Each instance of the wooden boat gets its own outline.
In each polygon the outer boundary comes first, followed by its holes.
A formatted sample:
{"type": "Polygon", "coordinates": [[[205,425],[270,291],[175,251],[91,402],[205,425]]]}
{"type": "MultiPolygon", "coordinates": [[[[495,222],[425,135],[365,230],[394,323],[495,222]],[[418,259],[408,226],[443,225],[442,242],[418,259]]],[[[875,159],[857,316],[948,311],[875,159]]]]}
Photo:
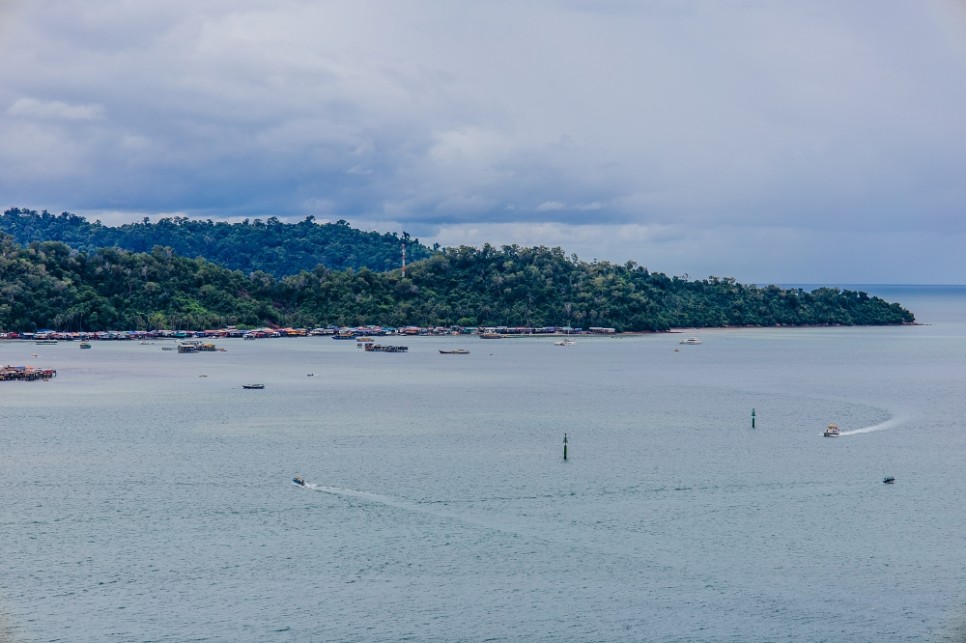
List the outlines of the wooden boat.
{"type": "Polygon", "coordinates": [[[365,352],[389,352],[391,353],[408,352],[408,346],[390,345],[383,345],[372,343],[363,344],[365,352]]]}

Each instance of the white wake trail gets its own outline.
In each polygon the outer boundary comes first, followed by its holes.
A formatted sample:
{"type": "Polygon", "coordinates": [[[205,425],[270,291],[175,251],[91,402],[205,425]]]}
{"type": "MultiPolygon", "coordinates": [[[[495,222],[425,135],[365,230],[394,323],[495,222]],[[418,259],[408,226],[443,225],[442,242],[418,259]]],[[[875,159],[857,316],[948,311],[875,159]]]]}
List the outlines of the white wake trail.
{"type": "Polygon", "coordinates": [[[848,436],[890,429],[907,422],[907,418],[898,416],[878,424],[848,431],[842,431],[839,436],[848,436]]]}

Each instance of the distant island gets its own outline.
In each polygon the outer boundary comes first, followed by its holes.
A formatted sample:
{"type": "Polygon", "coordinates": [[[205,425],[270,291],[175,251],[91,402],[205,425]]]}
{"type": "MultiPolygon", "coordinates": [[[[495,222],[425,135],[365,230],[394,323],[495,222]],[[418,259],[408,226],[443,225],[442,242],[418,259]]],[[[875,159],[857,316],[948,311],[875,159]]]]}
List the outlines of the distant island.
{"type": "Polygon", "coordinates": [[[60,215],[14,208],[0,216],[0,331],[32,331],[45,328],[67,331],[272,327],[362,326],[369,324],[433,327],[604,327],[619,332],[665,331],[682,327],[893,325],[915,323],[914,315],[900,305],[860,292],[830,288],[807,290],[739,284],[734,278],[711,276],[701,281],[654,272],[635,263],[584,262],[558,248],[506,246],[429,248],[406,235],[382,235],[354,230],[344,222],[319,224],[310,217],[291,225],[276,220],[235,223],[199,222],[181,218],[111,227],[66,212],[60,215]],[[405,272],[402,268],[402,245],[408,254],[405,272]]]}

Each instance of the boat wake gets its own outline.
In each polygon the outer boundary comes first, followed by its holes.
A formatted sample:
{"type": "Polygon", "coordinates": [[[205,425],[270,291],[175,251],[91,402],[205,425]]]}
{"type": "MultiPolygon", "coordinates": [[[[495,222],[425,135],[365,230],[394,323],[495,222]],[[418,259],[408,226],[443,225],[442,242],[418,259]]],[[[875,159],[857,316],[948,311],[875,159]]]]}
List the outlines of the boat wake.
{"type": "Polygon", "coordinates": [[[841,431],[839,435],[844,437],[847,436],[873,432],[890,429],[900,425],[906,422],[908,418],[902,417],[894,417],[884,422],[874,425],[848,431],[841,431]]]}
{"type": "Polygon", "coordinates": [[[410,512],[433,516],[440,519],[454,521],[479,528],[510,534],[514,536],[527,537],[547,541],[546,535],[506,517],[499,518],[480,515],[469,515],[463,512],[447,511],[436,502],[410,501],[390,496],[359,490],[306,483],[305,488],[320,492],[358,501],[369,504],[375,504],[410,512]]]}

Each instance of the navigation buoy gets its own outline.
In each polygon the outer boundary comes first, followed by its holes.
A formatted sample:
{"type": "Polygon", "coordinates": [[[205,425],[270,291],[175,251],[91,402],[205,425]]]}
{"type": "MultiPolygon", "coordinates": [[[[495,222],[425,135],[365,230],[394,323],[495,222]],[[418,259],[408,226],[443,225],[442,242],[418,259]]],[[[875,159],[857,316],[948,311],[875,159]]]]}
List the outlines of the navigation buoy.
{"type": "Polygon", "coordinates": [[[754,407],[751,412],[751,428],[755,429],[756,425],[756,413],[754,407]]]}
{"type": "Polygon", "coordinates": [[[566,461],[568,458],[568,443],[567,434],[565,433],[563,441],[563,459],[566,461]]]}

